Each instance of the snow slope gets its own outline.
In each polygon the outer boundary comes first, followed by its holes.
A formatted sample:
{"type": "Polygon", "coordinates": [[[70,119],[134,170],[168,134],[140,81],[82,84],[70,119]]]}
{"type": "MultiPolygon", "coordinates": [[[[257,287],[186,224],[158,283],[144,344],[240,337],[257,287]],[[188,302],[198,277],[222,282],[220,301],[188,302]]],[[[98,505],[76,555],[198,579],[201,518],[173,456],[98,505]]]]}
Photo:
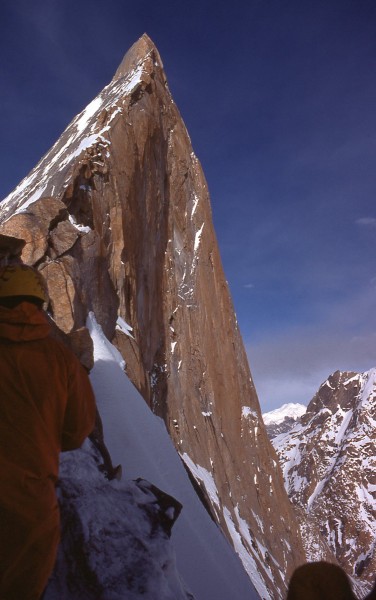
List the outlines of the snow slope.
{"type": "Polygon", "coordinates": [[[228,600],[232,599],[247,600],[256,600],[258,596],[234,551],[216,525],[211,520],[192,487],[181,461],[167,433],[163,421],[152,413],[141,396],[131,383],[122,368],[123,359],[116,349],[109,343],[92,314],[87,321],[94,343],[95,364],[91,377],[104,427],[105,439],[114,463],[123,465],[123,482],[116,485],[126,485],[126,481],[143,477],[183,503],[183,510],[173,529],[172,540],[176,552],[177,568],[187,587],[197,600],[228,600]]]}

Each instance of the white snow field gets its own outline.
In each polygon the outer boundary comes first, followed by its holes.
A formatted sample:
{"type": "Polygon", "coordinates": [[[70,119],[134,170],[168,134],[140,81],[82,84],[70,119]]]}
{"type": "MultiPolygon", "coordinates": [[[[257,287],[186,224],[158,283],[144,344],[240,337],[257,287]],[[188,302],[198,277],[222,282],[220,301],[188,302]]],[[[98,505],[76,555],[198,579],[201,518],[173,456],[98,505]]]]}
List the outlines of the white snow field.
{"type": "MultiPolygon", "coordinates": [[[[107,339],[91,312],[87,322],[94,344],[95,365],[90,375],[103,423],[106,444],[111,454],[114,465],[122,463],[123,475],[121,482],[113,481],[104,483],[116,490],[123,489],[129,493],[135,479],[139,477],[146,479],[181,502],[183,509],[172,531],[172,544],[176,554],[176,566],[183,583],[179,591],[184,589],[190,592],[196,600],[257,600],[259,597],[235,552],[219,529],[210,518],[191,485],[188,476],[167,432],[163,421],[154,415],[122,369],[124,362],[119,352],[107,339]]],[[[111,511],[108,501],[106,506],[92,517],[96,524],[96,530],[100,529],[103,511],[111,511]]],[[[120,598],[129,599],[137,596],[123,595],[119,591],[102,597],[110,600],[120,598]]],[[[110,559],[105,552],[103,564],[97,566],[100,571],[111,568],[110,559]]],[[[163,596],[157,589],[150,597],[156,600],[170,598],[171,590],[163,596]]],[[[83,449],[75,452],[77,464],[80,456],[84,455],[88,441],[83,449]]],[[[89,522],[90,503],[86,501],[86,518],[89,522]]],[[[171,585],[177,589],[180,583],[175,579],[171,585]]],[[[45,600],[55,600],[55,596],[50,593],[45,600]]],[[[114,505],[114,519],[119,515],[114,505]]],[[[114,556],[113,560],[119,563],[119,556],[114,556]]]]}

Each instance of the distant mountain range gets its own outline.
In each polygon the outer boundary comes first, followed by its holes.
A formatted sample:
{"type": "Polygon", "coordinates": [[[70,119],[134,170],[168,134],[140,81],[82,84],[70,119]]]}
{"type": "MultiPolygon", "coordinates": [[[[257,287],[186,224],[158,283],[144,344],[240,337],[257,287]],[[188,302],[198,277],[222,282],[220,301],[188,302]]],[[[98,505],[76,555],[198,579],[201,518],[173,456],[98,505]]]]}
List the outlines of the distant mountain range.
{"type": "Polygon", "coordinates": [[[376,368],[364,373],[336,371],[323,383],[303,414],[294,421],[293,408],[288,405],[265,415],[266,425],[282,466],[286,489],[299,517],[302,536],[308,560],[337,560],[353,579],[357,592],[361,594],[369,590],[375,579],[376,567],[375,541],[376,525],[376,368]],[[275,435],[276,427],[288,427],[286,432],[275,435]]]}

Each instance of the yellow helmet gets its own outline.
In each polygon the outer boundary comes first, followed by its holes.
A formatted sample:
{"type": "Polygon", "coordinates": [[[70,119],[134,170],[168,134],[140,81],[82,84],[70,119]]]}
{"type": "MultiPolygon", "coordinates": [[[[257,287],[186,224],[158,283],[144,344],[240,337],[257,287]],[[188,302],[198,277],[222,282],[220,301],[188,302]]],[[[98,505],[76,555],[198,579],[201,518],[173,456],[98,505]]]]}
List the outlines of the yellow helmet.
{"type": "Polygon", "coordinates": [[[44,303],[49,301],[46,282],[44,278],[39,271],[34,268],[24,264],[11,264],[0,269],[0,298],[18,296],[32,296],[41,299],[44,303]]]}

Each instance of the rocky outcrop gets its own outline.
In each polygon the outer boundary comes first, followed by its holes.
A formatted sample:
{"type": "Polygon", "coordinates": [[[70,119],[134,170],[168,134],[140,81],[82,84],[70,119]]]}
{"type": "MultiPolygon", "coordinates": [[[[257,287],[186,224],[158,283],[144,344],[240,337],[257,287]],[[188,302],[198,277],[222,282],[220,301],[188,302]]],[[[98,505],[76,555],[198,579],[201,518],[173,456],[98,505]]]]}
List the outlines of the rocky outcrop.
{"type": "Polygon", "coordinates": [[[287,433],[289,431],[294,427],[296,423],[296,419],[289,417],[285,417],[281,423],[275,423],[267,425],[266,424],[266,428],[268,435],[271,440],[277,436],[283,433],[287,433]]]}
{"type": "Polygon", "coordinates": [[[308,406],[306,414],[302,416],[299,423],[288,433],[273,440],[282,464],[286,488],[293,503],[297,507],[307,554],[309,560],[327,559],[330,553],[354,580],[358,591],[369,591],[374,581],[376,562],[374,534],[376,529],[375,429],[376,423],[376,368],[363,374],[337,371],[324,382],[308,406]]]}
{"type": "Polygon", "coordinates": [[[1,205],[0,222],[3,233],[25,237],[24,260],[37,266],[47,278],[51,300],[50,310],[57,325],[67,333],[84,326],[89,311],[93,311],[108,338],[116,343],[126,362],[127,373],[155,413],[163,418],[178,451],[210,504],[213,515],[234,545],[262,598],[281,598],[285,592],[285,579],[304,558],[296,520],[285,492],[277,457],[268,440],[220,258],[212,222],[207,184],[176,105],[170,94],[159,53],[146,34],[128,52],[110,84],[78,115],[38,165],[1,205]]]}

